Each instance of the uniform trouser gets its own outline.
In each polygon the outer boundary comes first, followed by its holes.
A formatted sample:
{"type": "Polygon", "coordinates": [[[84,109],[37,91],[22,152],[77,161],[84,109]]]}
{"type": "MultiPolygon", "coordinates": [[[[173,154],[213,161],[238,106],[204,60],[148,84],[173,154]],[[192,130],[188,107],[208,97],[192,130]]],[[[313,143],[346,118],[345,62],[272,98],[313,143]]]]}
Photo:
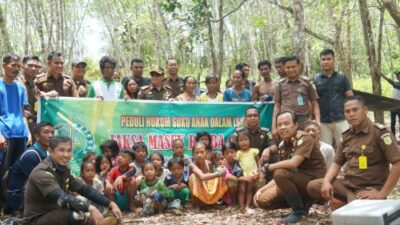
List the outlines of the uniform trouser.
{"type": "MultiPolygon", "coordinates": [[[[8,140],[7,138],[8,147],[3,160],[1,163],[0,170],[0,178],[2,179],[7,170],[11,167],[14,163],[22,154],[26,149],[27,143],[27,139],[25,138],[9,138],[8,140]]],[[[1,190],[1,201],[4,201],[6,194],[6,190],[4,187],[0,186],[1,190]]]]}
{"type": "Polygon", "coordinates": [[[399,122],[399,128],[400,126],[400,111],[392,111],[390,112],[391,124],[391,130],[393,134],[394,136],[396,132],[396,117],[398,118],[399,122]]]}
{"type": "MultiPolygon", "coordinates": [[[[350,202],[356,199],[356,194],[355,190],[350,188],[346,187],[344,181],[340,179],[336,179],[332,182],[333,192],[333,196],[338,199],[344,202],[350,202]]],[[[321,179],[311,180],[307,186],[307,192],[310,197],[314,200],[321,201],[326,201],[322,198],[321,193],[321,189],[323,182],[323,178],[321,179]]]]}
{"type": "Polygon", "coordinates": [[[341,140],[342,133],[349,128],[349,124],[344,120],[340,121],[331,123],[321,123],[321,136],[320,140],[330,145],[334,144],[333,143],[333,139],[335,139],[335,146],[337,146],[340,144],[341,140]]]}
{"type": "Polygon", "coordinates": [[[313,179],[312,177],[299,173],[295,173],[291,171],[284,169],[276,169],[273,174],[273,178],[276,184],[264,191],[256,201],[259,207],[264,209],[271,210],[283,208],[288,208],[289,206],[285,198],[291,194],[297,193],[302,196],[303,201],[307,201],[310,199],[307,194],[306,188],[309,181],[313,179]]]}
{"type": "Polygon", "coordinates": [[[28,225],[82,225],[87,224],[82,220],[76,220],[72,219],[72,215],[73,211],[69,209],[61,208],[57,209],[49,212],[48,213],[41,216],[32,220],[31,222],[25,224],[28,225]]]}

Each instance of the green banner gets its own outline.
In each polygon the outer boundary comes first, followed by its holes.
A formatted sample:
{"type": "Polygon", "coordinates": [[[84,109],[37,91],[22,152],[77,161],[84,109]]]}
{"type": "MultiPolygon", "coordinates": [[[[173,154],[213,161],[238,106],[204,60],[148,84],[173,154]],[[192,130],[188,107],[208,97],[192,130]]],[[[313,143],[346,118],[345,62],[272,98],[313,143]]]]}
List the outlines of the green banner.
{"type": "Polygon", "coordinates": [[[260,126],[269,128],[271,124],[273,108],[273,104],[233,103],[200,103],[145,101],[104,101],[96,99],[79,98],[57,98],[53,99],[40,99],[39,121],[47,121],[55,125],[57,129],[57,134],[71,137],[73,141],[73,158],[71,162],[72,169],[76,173],[79,169],[82,157],[89,152],[100,153],[99,145],[110,138],[116,140],[121,148],[130,148],[135,142],[142,141],[146,143],[150,152],[157,151],[168,158],[172,155],[171,142],[175,139],[180,138],[184,140],[187,155],[191,155],[191,148],[195,142],[196,132],[207,131],[212,135],[212,147],[216,150],[221,149],[222,145],[233,132],[237,126],[243,126],[243,116],[248,106],[256,106],[260,111],[260,126]]]}

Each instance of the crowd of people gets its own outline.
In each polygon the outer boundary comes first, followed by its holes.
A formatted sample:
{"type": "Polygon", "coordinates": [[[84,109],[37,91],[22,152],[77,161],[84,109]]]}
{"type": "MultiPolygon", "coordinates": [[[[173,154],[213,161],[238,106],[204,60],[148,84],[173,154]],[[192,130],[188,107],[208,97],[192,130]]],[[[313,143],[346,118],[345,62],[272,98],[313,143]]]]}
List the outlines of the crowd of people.
{"type": "Polygon", "coordinates": [[[336,208],[356,199],[385,199],[400,179],[400,150],[393,133],[389,132],[383,125],[374,123],[367,117],[368,109],[362,97],[353,95],[352,89],[345,75],[335,69],[335,54],[331,49],[325,49],[320,54],[321,72],[310,78],[301,75],[302,62],[295,56],[281,57],[274,62],[279,76],[278,80],[271,77],[272,64],[266,60],[259,62],[258,67],[262,80],[257,83],[248,79],[250,66],[245,63],[238,64],[226,84],[225,91],[220,90],[220,76],[208,75],[205,79],[207,91],[199,93],[199,81],[193,76],[179,77],[179,61],[173,58],[166,60],[167,77],[159,64],[150,70],[150,79],[143,76],[144,64],[141,59],[133,59],[131,63],[132,75],[121,79],[115,71],[117,63],[112,57],[104,56],[100,61],[101,79],[91,82],[85,80],[86,61],[76,59],[72,64],[72,77],[63,74],[64,59],[61,53],[51,52],[47,60],[47,72],[42,73],[43,65],[37,56],[21,57],[9,54],[3,58],[3,78],[0,82],[0,176],[2,180],[1,193],[3,213],[22,216],[24,224],[116,224],[124,218],[122,212],[131,212],[141,216],[167,212],[178,214],[187,209],[198,210],[205,207],[217,207],[221,205],[238,206],[241,213],[252,213],[254,207],[270,210],[282,208],[292,208],[292,213],[282,219],[282,223],[295,223],[307,215],[312,204],[329,201],[332,208],[336,208]],[[182,139],[172,140],[172,158],[166,162],[163,155],[156,151],[150,152],[145,143],[138,142],[128,149],[120,149],[116,141],[108,140],[100,146],[101,154],[89,153],[82,159],[80,177],[73,176],[68,165],[72,157],[73,142],[69,137],[55,136],[55,125],[44,121],[37,123],[36,105],[39,97],[54,97],[58,96],[100,98],[104,100],[161,100],[173,101],[228,102],[275,101],[271,131],[259,126],[260,113],[256,107],[250,106],[244,113],[244,127],[238,127],[219,151],[213,149],[211,135],[206,131],[197,133],[191,157],[184,152],[189,148],[182,139]],[[337,177],[341,169],[343,177],[337,177]],[[22,76],[18,76],[22,67],[22,76]]]}

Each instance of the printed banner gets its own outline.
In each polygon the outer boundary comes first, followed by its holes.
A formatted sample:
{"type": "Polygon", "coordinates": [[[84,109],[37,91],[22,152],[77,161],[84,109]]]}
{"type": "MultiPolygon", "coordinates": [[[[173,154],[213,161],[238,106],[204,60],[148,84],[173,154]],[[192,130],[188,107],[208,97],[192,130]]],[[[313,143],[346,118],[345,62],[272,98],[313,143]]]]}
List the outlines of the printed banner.
{"type": "Polygon", "coordinates": [[[40,99],[39,120],[50,122],[56,126],[57,134],[71,137],[73,141],[73,159],[71,163],[72,170],[77,174],[82,157],[89,152],[101,153],[99,147],[107,139],[115,139],[119,144],[120,148],[131,148],[134,143],[141,141],[147,143],[149,154],[153,151],[159,152],[167,158],[172,157],[171,142],[175,139],[179,138],[184,140],[186,154],[191,155],[191,149],[195,142],[196,132],[207,131],[212,135],[212,146],[214,150],[221,149],[222,145],[238,126],[243,126],[244,112],[250,106],[254,106],[260,109],[260,126],[270,128],[272,119],[273,104],[233,103],[199,103],[177,102],[143,101],[104,101],[96,99],[76,98],[57,98],[53,99],[40,99]]]}

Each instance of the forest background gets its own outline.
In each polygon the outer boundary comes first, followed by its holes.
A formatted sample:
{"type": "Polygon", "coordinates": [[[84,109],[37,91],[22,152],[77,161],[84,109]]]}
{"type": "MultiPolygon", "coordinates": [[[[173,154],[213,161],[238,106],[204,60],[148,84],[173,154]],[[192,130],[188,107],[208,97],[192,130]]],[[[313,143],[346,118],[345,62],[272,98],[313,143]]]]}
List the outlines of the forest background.
{"type": "MultiPolygon", "coordinates": [[[[319,71],[319,52],[325,48],[332,48],[336,51],[337,69],[345,73],[355,89],[389,97],[391,97],[392,87],[379,77],[381,73],[393,78],[393,72],[400,69],[400,8],[398,0],[111,0],[105,1],[93,0],[0,0],[0,56],[10,53],[22,55],[39,55],[45,63],[48,52],[55,50],[62,52],[65,58],[65,73],[69,74],[71,62],[75,58],[85,58],[88,62],[87,79],[94,80],[100,77],[98,61],[104,54],[115,57],[118,62],[118,71],[123,75],[130,74],[130,59],[141,58],[145,60],[145,76],[153,64],[165,65],[165,58],[176,57],[181,63],[180,76],[193,75],[202,81],[207,74],[212,73],[219,75],[223,81],[227,79],[238,62],[247,62],[251,67],[250,79],[259,80],[257,65],[258,61],[266,59],[272,61],[280,56],[296,54],[304,63],[304,74],[311,77],[319,71]]],[[[383,113],[375,114],[377,121],[382,121],[383,113]]],[[[273,78],[278,77],[274,71],[273,78]]]]}

